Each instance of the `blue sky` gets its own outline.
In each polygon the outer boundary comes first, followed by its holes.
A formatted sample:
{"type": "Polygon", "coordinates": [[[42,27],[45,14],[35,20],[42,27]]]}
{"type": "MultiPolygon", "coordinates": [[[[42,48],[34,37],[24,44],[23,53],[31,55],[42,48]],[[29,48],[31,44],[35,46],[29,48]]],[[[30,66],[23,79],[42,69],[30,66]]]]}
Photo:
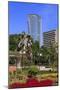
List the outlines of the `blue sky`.
{"type": "Polygon", "coordinates": [[[54,29],[56,29],[57,31],[58,27],[58,12],[57,14],[58,10],[58,5],[56,4],[44,4],[38,3],[40,4],[35,3],[31,3],[19,2],[10,2],[12,1],[8,2],[8,8],[9,22],[9,34],[14,34],[24,32],[22,31],[28,32],[27,17],[28,14],[37,14],[41,16],[41,31],[44,32],[54,29]]]}

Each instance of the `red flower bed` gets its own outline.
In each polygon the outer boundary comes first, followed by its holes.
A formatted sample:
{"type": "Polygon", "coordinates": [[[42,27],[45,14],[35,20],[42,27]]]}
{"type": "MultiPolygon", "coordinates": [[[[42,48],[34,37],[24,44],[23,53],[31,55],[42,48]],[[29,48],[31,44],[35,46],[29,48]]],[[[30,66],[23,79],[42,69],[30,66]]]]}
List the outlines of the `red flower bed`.
{"type": "Polygon", "coordinates": [[[17,82],[10,85],[9,84],[9,88],[20,88],[33,87],[37,87],[48,86],[52,86],[53,85],[53,81],[48,79],[47,80],[43,80],[39,82],[38,80],[34,79],[28,79],[26,83],[21,83],[17,82]]]}

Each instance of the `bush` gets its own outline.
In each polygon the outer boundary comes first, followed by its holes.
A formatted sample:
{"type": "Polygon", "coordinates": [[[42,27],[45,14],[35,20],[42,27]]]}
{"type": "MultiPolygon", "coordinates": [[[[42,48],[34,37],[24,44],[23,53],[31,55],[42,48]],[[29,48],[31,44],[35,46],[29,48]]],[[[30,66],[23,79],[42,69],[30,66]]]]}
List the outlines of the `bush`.
{"type": "Polygon", "coordinates": [[[16,70],[17,74],[21,74],[22,72],[22,70],[20,69],[18,69],[16,70]]]}
{"type": "Polygon", "coordinates": [[[33,75],[33,77],[37,75],[39,72],[38,68],[35,66],[31,66],[28,70],[28,77],[32,77],[33,75]]]}

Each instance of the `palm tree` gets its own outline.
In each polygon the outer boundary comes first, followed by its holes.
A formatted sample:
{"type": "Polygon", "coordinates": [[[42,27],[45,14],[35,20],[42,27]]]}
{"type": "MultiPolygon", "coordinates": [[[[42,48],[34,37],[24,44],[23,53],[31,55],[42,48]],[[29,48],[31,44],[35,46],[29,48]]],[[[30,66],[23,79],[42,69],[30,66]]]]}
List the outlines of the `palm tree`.
{"type": "Polygon", "coordinates": [[[31,60],[32,56],[32,48],[31,50],[32,45],[32,41],[31,36],[24,33],[24,34],[21,35],[20,40],[17,47],[17,51],[21,52],[22,54],[22,67],[24,63],[24,58],[25,60],[24,55],[25,54],[27,60],[25,62],[28,60],[32,61],[31,60]]]}

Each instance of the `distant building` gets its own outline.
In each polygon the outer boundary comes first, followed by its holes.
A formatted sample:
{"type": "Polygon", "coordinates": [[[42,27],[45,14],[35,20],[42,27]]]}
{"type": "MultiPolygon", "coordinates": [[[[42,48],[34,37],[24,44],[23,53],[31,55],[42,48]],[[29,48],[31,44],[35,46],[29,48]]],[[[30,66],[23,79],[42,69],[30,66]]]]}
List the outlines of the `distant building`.
{"type": "Polygon", "coordinates": [[[40,16],[36,14],[29,14],[28,17],[28,22],[27,20],[28,28],[28,34],[32,36],[30,37],[32,37],[34,41],[39,41],[39,45],[40,43],[40,16]]]}
{"type": "Polygon", "coordinates": [[[58,43],[58,41],[57,30],[50,30],[52,31],[44,32],[43,35],[43,43],[45,47],[50,47],[51,43],[58,43]]]}

